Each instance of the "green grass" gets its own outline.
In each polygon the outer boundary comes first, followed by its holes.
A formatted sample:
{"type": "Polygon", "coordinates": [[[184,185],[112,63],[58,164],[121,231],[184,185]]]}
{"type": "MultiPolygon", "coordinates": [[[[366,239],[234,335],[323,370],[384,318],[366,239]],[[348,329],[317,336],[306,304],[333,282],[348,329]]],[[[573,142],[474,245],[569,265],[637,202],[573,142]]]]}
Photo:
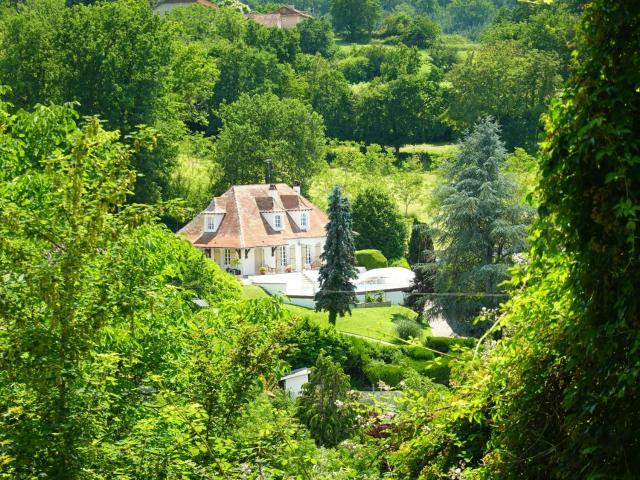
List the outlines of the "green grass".
{"type": "Polygon", "coordinates": [[[245,298],[250,299],[255,299],[266,298],[269,296],[262,288],[255,285],[242,285],[243,294],[245,298]]]}
{"type": "MultiPolygon", "coordinates": [[[[340,332],[358,335],[364,337],[395,343],[400,341],[396,335],[394,324],[394,320],[403,317],[415,318],[416,314],[411,310],[399,305],[394,305],[389,307],[360,308],[352,309],[352,315],[338,318],[336,328],[340,332]]],[[[294,305],[288,304],[284,307],[293,314],[302,318],[307,317],[321,325],[328,326],[328,313],[324,312],[316,312],[310,309],[294,305]]],[[[427,327],[422,328],[422,336],[429,335],[431,330],[427,327]]]]}
{"type": "Polygon", "coordinates": [[[425,143],[421,144],[414,144],[401,147],[401,152],[404,153],[416,154],[421,153],[426,153],[433,157],[452,157],[456,152],[457,148],[457,144],[453,143],[425,143]]]}
{"type": "MultiPolygon", "coordinates": [[[[401,317],[416,318],[416,313],[405,307],[397,305],[387,307],[361,308],[352,309],[352,316],[346,316],[342,318],[338,318],[336,327],[338,331],[393,343],[398,342],[393,321],[401,317]]],[[[285,304],[285,309],[301,318],[308,317],[313,321],[323,326],[328,326],[328,314],[324,312],[316,312],[312,309],[290,304],[285,304]]],[[[268,294],[260,287],[253,285],[243,285],[242,287],[245,298],[252,299],[267,298],[268,294]]],[[[422,336],[431,335],[429,327],[423,327],[422,336]]]]}

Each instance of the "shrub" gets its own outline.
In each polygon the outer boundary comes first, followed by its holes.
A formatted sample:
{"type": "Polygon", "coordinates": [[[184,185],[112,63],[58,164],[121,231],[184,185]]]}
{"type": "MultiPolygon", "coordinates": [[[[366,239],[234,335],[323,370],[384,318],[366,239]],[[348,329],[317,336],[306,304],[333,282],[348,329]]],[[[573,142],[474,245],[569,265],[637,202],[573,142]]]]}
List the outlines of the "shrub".
{"type": "Polygon", "coordinates": [[[400,267],[409,269],[411,268],[406,258],[402,257],[398,258],[396,258],[389,261],[389,266],[394,267],[400,267]]]}
{"type": "Polygon", "coordinates": [[[402,350],[405,355],[415,360],[432,360],[436,357],[433,352],[422,347],[418,345],[409,345],[402,347],[402,350]]]}
{"type": "Polygon", "coordinates": [[[367,378],[372,384],[377,384],[380,380],[390,386],[395,387],[403,380],[405,375],[404,368],[398,365],[391,365],[380,362],[372,362],[365,367],[364,372],[367,378]]]}
{"type": "Polygon", "coordinates": [[[370,292],[366,292],[365,295],[365,302],[368,303],[379,303],[384,302],[385,298],[384,292],[381,290],[377,290],[379,291],[370,292]]]}
{"type": "Polygon", "coordinates": [[[420,336],[421,330],[419,324],[413,320],[406,318],[404,318],[397,321],[395,328],[398,335],[401,339],[406,340],[411,337],[416,338],[420,336]]]}
{"type": "Polygon", "coordinates": [[[322,351],[336,362],[343,363],[350,354],[351,346],[347,338],[337,333],[334,328],[328,328],[322,327],[306,318],[300,320],[296,320],[293,327],[280,342],[288,347],[285,359],[292,369],[313,366],[316,362],[318,357],[322,351]]]}
{"type": "Polygon", "coordinates": [[[477,340],[473,338],[463,338],[441,337],[426,337],[423,343],[426,347],[443,353],[447,353],[456,347],[467,348],[471,348],[475,347],[477,340]]]}
{"type": "Polygon", "coordinates": [[[368,80],[369,60],[367,57],[357,56],[355,57],[349,57],[338,62],[338,69],[341,70],[345,78],[351,83],[360,83],[368,80]]]}
{"type": "Polygon", "coordinates": [[[356,251],[356,260],[358,265],[364,267],[369,270],[376,268],[382,268],[387,267],[388,263],[386,258],[381,251],[373,249],[362,250],[356,251]]]}
{"type": "Polygon", "coordinates": [[[435,360],[421,370],[420,373],[425,376],[430,378],[433,381],[445,385],[449,385],[450,368],[444,358],[440,358],[435,360]]]}

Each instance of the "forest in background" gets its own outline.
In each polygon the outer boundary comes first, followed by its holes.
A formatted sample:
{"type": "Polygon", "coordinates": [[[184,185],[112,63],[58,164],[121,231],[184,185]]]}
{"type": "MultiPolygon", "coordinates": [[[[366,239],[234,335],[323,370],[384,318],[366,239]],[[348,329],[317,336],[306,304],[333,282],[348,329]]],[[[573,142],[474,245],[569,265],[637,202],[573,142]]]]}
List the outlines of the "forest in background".
{"type": "MultiPolygon", "coordinates": [[[[315,19],[292,31],[264,29],[232,9],[208,10],[196,5],[156,16],[145,2],[125,1],[69,6],[50,0],[0,4],[0,128],[0,410],[0,476],[10,478],[430,478],[631,478],[638,469],[638,308],[637,286],[638,144],[638,6],[633,2],[590,2],[581,8],[571,3],[498,5],[488,2],[435,2],[429,23],[413,13],[429,13],[426,6],[387,6],[370,29],[355,30],[355,42],[335,41],[333,27],[343,36],[348,28],[315,19]],[[372,359],[381,363],[398,352],[350,340],[289,313],[274,299],[245,300],[236,282],[161,224],[176,225],[230,184],[265,181],[264,159],[272,158],[277,181],[302,180],[305,191],[321,205],[337,178],[353,202],[354,223],[367,217],[366,205],[375,200],[408,228],[404,240],[383,245],[392,261],[411,257],[410,216],[428,222],[444,263],[432,287],[444,292],[481,284],[495,290],[501,278],[511,278],[503,289],[511,298],[498,309],[482,310],[483,338],[469,345],[431,345],[439,357],[455,356],[447,385],[437,384],[405,363],[401,405],[361,403],[349,389],[372,359]],[[529,251],[521,259],[484,263],[473,259],[462,272],[451,268],[473,244],[473,234],[455,214],[474,197],[492,209],[490,236],[504,253],[529,251]],[[299,403],[288,402],[275,383],[287,368],[315,364],[313,379],[299,403]],[[454,6],[474,4],[495,7],[477,29],[453,26],[454,6]],[[478,171],[495,196],[477,196],[478,171]],[[532,219],[523,198],[538,211],[525,246],[524,233],[532,219]],[[192,299],[203,298],[214,308],[201,310],[192,299]],[[385,189],[372,175],[390,179],[385,189]]],[[[422,346],[407,344],[408,358],[426,355],[422,346]]],[[[441,304],[439,308],[459,312],[464,305],[441,304]]]]}

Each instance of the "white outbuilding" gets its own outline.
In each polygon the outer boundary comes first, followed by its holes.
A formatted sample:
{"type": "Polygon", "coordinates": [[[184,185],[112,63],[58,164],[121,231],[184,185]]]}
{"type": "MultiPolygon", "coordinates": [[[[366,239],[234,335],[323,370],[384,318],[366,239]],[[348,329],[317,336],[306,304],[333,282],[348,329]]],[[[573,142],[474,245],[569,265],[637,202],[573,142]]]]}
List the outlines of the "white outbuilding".
{"type": "Polygon", "coordinates": [[[311,371],[309,368],[301,368],[292,371],[290,374],[283,376],[280,380],[283,384],[284,389],[291,399],[295,400],[301,393],[303,385],[308,382],[311,371]]]}

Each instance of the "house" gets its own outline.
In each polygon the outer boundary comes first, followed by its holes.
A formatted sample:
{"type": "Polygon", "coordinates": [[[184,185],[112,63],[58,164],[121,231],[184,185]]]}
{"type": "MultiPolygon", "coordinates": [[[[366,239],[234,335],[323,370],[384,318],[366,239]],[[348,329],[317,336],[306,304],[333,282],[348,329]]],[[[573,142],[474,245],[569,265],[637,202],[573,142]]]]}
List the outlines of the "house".
{"type": "Polygon", "coordinates": [[[301,394],[303,385],[308,382],[311,371],[309,368],[301,368],[292,371],[291,373],[281,378],[280,383],[291,399],[295,400],[301,394]]]}
{"type": "Polygon", "coordinates": [[[294,28],[303,21],[311,17],[311,15],[297,9],[292,5],[286,5],[266,14],[256,13],[252,13],[248,15],[248,18],[266,27],[275,28],[282,28],[289,29],[294,28]]]}
{"type": "Polygon", "coordinates": [[[214,198],[206,208],[177,233],[188,240],[227,271],[246,276],[267,272],[275,273],[319,268],[321,255],[326,238],[325,225],[329,222],[326,214],[302,196],[298,185],[293,187],[281,184],[261,184],[233,186],[222,195],[214,198]]]}

